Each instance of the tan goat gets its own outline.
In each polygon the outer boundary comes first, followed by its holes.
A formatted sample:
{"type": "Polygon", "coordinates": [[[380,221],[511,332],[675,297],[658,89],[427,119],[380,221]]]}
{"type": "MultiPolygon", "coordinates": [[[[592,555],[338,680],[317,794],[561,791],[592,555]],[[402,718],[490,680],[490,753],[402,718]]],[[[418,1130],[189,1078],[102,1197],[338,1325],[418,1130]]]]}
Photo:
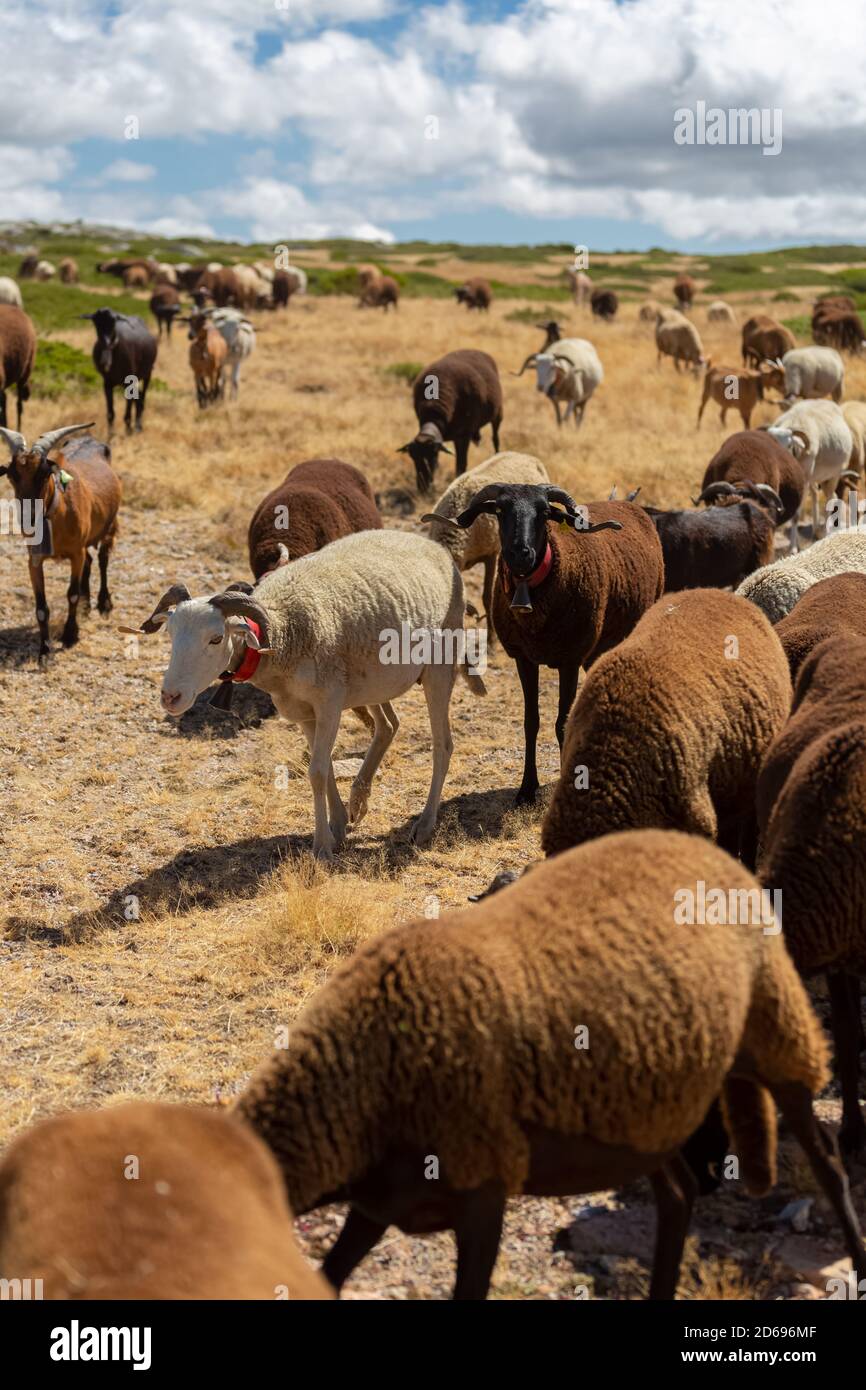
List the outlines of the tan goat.
{"type": "Polygon", "coordinates": [[[197,313],[179,320],[190,324],[189,335],[191,342],[189,353],[189,361],[194,375],[198,404],[202,408],[222,395],[224,388],[223,375],[228,359],[228,347],[225,339],[206,314],[197,313]]]}
{"type": "Polygon", "coordinates": [[[700,428],[703,410],[710,399],[720,406],[720,423],[725,426],[727,410],[733,407],[741,414],[744,429],[749,429],[752,414],[758,402],[765,399],[764,390],[769,386],[784,392],[784,371],[775,367],[766,367],[759,370],[744,369],[730,366],[712,366],[712,359],[707,359],[702,397],[698,412],[696,428],[700,428]]]}

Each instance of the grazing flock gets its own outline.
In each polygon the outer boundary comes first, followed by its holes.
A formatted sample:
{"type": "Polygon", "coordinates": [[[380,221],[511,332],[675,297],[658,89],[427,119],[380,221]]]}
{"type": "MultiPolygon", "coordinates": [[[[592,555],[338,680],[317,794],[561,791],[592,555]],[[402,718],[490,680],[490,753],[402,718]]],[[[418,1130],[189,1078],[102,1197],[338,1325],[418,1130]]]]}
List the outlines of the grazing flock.
{"type": "MultiPolygon", "coordinates": [[[[332,1298],[392,1224],[412,1234],[448,1229],[456,1233],[455,1299],[487,1297],[509,1196],[586,1194],[650,1178],[659,1218],[649,1297],[674,1298],[693,1205],[735,1153],[748,1193],[763,1195],[775,1183],[778,1111],[807,1158],[859,1279],[866,1278],[866,1253],[847,1171],[866,1151],[860,1095],[860,979],[866,968],[866,533],[837,523],[863,479],[866,404],[845,400],[845,354],[866,351],[854,302],[838,296],[815,305],[812,346],[799,347],[786,327],[761,314],[742,325],[742,364],[712,364],[693,320],[696,282],[680,275],[672,289],[677,306],[643,305],[638,318],[653,327],[657,364],[704,374],[697,426],[709,401],[743,421],[694,478],[692,508],[660,509],[630,494],[580,502],[550,480],[542,459],[500,448],[504,405],[498,366],[488,352],[454,349],[423,367],[412,386],[417,431],[406,445],[420,497],[441,493],[416,530],[386,528],[365,474],[336,457],[302,461],[260,501],[248,525],[250,574],[216,594],[193,596],[178,574],[134,632],[170,638],[160,704],[178,718],[206,691],[225,710],[237,682],[261,688],[308,741],[314,855],[331,862],[367,811],[375,776],[400,726],[394,703],[420,683],[432,734],[429,791],[410,832],[419,848],[433,840],[453,746],[448,708],[458,675],[480,699],[485,683],[466,655],[464,573],[482,564],[485,632],[515,665],[523,696],[524,765],[516,804],[537,803],[540,670],[559,673],[555,735],[562,759],[529,869],[500,875],[467,910],[394,928],[366,944],[330,976],[227,1113],[149,1102],[53,1118],[24,1132],[0,1161],[0,1278],[41,1278],[51,1298],[332,1298]],[[291,1218],[336,1201],[348,1205],[345,1222],[319,1273],[296,1249],[291,1218]],[[371,739],[344,805],[335,776],[332,749],[347,709],[361,716],[371,739]],[[839,1140],[813,1109],[835,1066],[843,1098],[839,1140]],[[804,981],[826,975],[833,1046],[824,1035],[804,981]],[[135,1152],[155,1181],[124,1187],[120,1154],[135,1152]],[[495,455],[469,470],[469,448],[489,425],[495,455]],[[781,408],[772,425],[750,428],[758,401],[781,408]],[[386,660],[383,633],[411,635],[386,660]],[[439,490],[444,455],[454,455],[454,478],[439,490]]],[[[37,338],[20,302],[0,280],[0,404],[8,481],[22,507],[42,504],[43,536],[27,549],[43,660],[50,651],[44,560],[70,564],[64,647],[77,642],[77,606],[89,603],[91,558],[99,557],[99,613],[112,610],[107,574],[122,496],[108,446],[77,423],[28,442],[20,431],[37,338]],[[17,430],[6,424],[6,392],[17,387],[17,430]]],[[[257,267],[170,267],[118,259],[99,267],[150,296],[159,336],[186,322],[197,403],[205,408],[232,390],[256,343],[248,312],[304,292],[305,273],[257,267]]],[[[139,431],[159,341],[141,319],[103,308],[90,315],[111,430],[114,388],[128,386],[125,426],[139,431]]],[[[524,360],[561,423],[581,420],[603,377],[604,348],[547,322],[541,348],[524,360]]],[[[399,285],[373,265],[359,267],[360,307],[398,308],[399,285]]],[[[618,314],[617,294],[572,271],[574,303],[603,322],[618,314]]],[[[455,291],[458,306],[488,312],[491,286],[473,278],[455,291]]],[[[54,270],[35,256],[20,275],[43,278],[54,270]]],[[[715,300],[708,320],[731,323],[734,311],[715,300]]]]}

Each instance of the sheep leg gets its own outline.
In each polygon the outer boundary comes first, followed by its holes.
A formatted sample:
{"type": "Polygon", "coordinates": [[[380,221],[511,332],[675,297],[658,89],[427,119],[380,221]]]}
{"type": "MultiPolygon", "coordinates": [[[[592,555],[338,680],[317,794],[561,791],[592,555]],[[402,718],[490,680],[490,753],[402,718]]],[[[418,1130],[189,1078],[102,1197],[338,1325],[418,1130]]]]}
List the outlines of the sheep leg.
{"type": "Polygon", "coordinates": [[[456,667],[448,664],[431,664],[425,667],[421,682],[426,700],[433,742],[433,769],[427,802],[421,814],[412,826],[411,837],[418,846],[426,845],[432,838],[435,831],[442,789],[449,766],[453,748],[449,716],[449,704],[456,674],[456,667]]]}
{"type": "Polygon", "coordinates": [[[848,1180],[835,1139],[830,1130],[814,1116],[811,1093],[800,1083],[777,1083],[761,1082],[768,1087],[791,1130],[806,1154],[815,1177],[831,1205],[841,1226],[846,1248],[859,1279],[866,1278],[866,1252],[858,1222],[851,1200],[848,1180]]]}
{"type": "Polygon", "coordinates": [[[559,699],[557,717],[555,727],[557,740],[561,750],[563,745],[564,731],[569,711],[574,700],[577,688],[579,666],[577,662],[573,662],[559,667],[559,699]]]}
{"type": "Polygon", "coordinates": [[[671,1300],[675,1298],[683,1250],[689,1226],[697,1185],[694,1175],[681,1155],[677,1154],[651,1176],[657,1211],[657,1228],[649,1296],[650,1300],[671,1300]]]}
{"type": "Polygon", "coordinates": [[[86,554],[79,587],[81,597],[85,611],[89,610],[91,602],[90,579],[92,563],[92,557],[89,551],[86,554]]]}
{"type": "Polygon", "coordinates": [[[142,429],[142,418],[144,409],[147,390],[149,382],[144,381],[139,381],[139,392],[135,402],[135,430],[140,433],[142,429]]]}
{"type": "Polygon", "coordinates": [[[315,721],[304,721],[302,727],[310,747],[310,759],[308,774],[313,795],[315,824],[314,828],[313,853],[319,858],[329,862],[333,856],[333,849],[343,843],[347,821],[347,814],[339,795],[333,770],[332,753],[339,727],[342,704],[333,697],[317,714],[315,721]],[[329,825],[327,810],[330,804],[332,820],[329,825]]]}
{"type": "Polygon", "coordinates": [[[539,669],[537,665],[522,657],[517,657],[516,662],[524,700],[524,732],[525,744],[523,778],[515,800],[517,805],[534,804],[539,786],[537,774],[536,749],[539,724],[538,694],[539,690],[539,669]]]}
{"type": "Polygon", "coordinates": [[[104,539],[99,548],[98,557],[100,576],[100,586],[97,601],[97,607],[100,614],[105,615],[111,611],[113,606],[107,583],[108,564],[114,541],[114,534],[104,539]]]}
{"type": "Polygon", "coordinates": [[[67,591],[68,605],[68,616],[63,630],[62,641],[64,647],[69,647],[75,645],[79,638],[77,611],[80,595],[80,584],[84,563],[85,553],[84,548],[71,559],[71,568],[70,583],[67,591]]]}
{"type": "Polygon", "coordinates": [[[553,395],[548,396],[554,407],[557,425],[561,427],[562,421],[560,407],[558,399],[553,395]]]}
{"type": "Polygon", "coordinates": [[[372,781],[385,753],[393,740],[400,723],[391,708],[392,721],[387,717],[383,708],[379,706],[370,706],[374,723],[373,737],[360,769],[353,782],[350,793],[348,810],[350,825],[355,826],[362,820],[367,810],[372,781]]]}
{"type": "Polygon", "coordinates": [[[696,428],[700,428],[703,412],[709,397],[709,383],[708,378],[705,381],[704,392],[699,407],[696,424],[696,428]]]}
{"type": "Polygon", "coordinates": [[[499,430],[501,423],[501,415],[493,420],[491,425],[494,450],[497,454],[500,450],[499,430]]]}
{"type": "Polygon", "coordinates": [[[505,1206],[504,1192],[497,1186],[487,1184],[464,1197],[455,1225],[457,1252],[457,1270],[453,1296],[454,1301],[477,1301],[486,1299],[500,1244],[505,1206]]]}
{"type": "Polygon", "coordinates": [[[104,392],[106,403],[108,432],[111,433],[113,429],[115,417],[113,399],[113,388],[105,378],[104,380],[104,392]]]}
{"type": "Polygon", "coordinates": [[[36,605],[36,614],[40,635],[39,659],[41,663],[50,653],[49,626],[49,610],[46,599],[44,583],[43,563],[39,557],[31,557],[29,565],[30,577],[36,605]]]}
{"type": "Polygon", "coordinates": [[[124,426],[127,433],[132,432],[132,417],[134,402],[133,396],[127,396],[124,414],[124,426]]]}
{"type": "Polygon", "coordinates": [[[387,1230],[387,1226],[365,1215],[354,1207],[350,1207],[344,1224],[336,1240],[326,1255],[321,1267],[323,1274],[337,1293],[357,1266],[375,1246],[387,1230]]]}
{"type": "Polygon", "coordinates": [[[843,1106],[843,1118],[839,1136],[840,1148],[845,1155],[857,1154],[862,1150],[866,1141],[866,1126],[860,1109],[859,1096],[859,1059],[860,1035],[859,998],[850,990],[850,979],[844,971],[831,971],[826,975],[831,1004],[831,1025],[834,1039],[843,1106]]]}
{"type": "Polygon", "coordinates": [[[468,458],[469,438],[465,435],[454,440],[455,444],[456,466],[455,477],[463,475],[466,470],[468,458]]]}

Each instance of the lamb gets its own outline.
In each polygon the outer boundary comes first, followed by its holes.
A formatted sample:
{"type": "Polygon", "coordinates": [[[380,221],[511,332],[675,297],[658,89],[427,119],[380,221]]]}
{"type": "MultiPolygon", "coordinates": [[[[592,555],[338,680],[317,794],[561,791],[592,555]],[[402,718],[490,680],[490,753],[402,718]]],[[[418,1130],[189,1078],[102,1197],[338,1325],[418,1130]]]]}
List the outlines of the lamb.
{"type": "Polygon", "coordinates": [[[781,359],[786,352],[796,348],[796,340],[790,330],[767,315],[758,315],[749,319],[743,327],[742,334],[742,351],[743,365],[759,367],[762,361],[781,359]]]}
{"type": "Polygon", "coordinates": [[[34,518],[33,540],[28,539],[30,578],[34,593],[40,636],[39,662],[44,662],[50,654],[49,611],[45,593],[43,563],[46,558],[69,562],[68,614],[61,641],[66,648],[78,642],[78,605],[82,597],[89,612],[91,556],[89,550],[98,547],[100,582],[97,607],[104,616],[113,608],[107,584],[108,563],[115,539],[122,484],[111,466],[109,448],[88,434],[67,444],[66,439],[90,425],[72,425],[42,434],[30,448],[22,434],[0,427],[0,433],[10,447],[11,463],[0,467],[0,474],[8,474],[20,507],[27,507],[34,518]],[[63,445],[58,457],[48,456],[63,445]]]}
{"type": "Polygon", "coordinates": [[[204,317],[215,327],[225,340],[228,351],[226,369],[230,374],[230,395],[233,400],[238,397],[241,365],[254,351],[256,344],[256,334],[252,324],[239,310],[227,307],[220,309],[206,309],[202,311],[204,317]]]}
{"type": "Polygon", "coordinates": [[[565,421],[572,412],[577,429],[581,425],[586,405],[604,376],[603,368],[593,343],[582,339],[563,339],[556,343],[552,351],[536,354],[537,389],[545,394],[554,406],[558,427],[564,422],[560,412],[560,402],[566,402],[565,421]]]}
{"type": "Polygon", "coordinates": [[[149,305],[150,309],[157,321],[159,338],[162,337],[163,328],[165,328],[167,340],[170,340],[173,321],[176,315],[180,314],[181,304],[179,292],[171,285],[164,283],[157,285],[151,297],[149,305]]]}
{"type": "Polygon", "coordinates": [[[806,485],[806,477],[801,463],[764,429],[741,431],[726,439],[706,467],[699,497],[692,499],[696,506],[702,503],[710,504],[737,493],[741,496],[778,497],[782,504],[782,509],[777,518],[777,526],[791,521],[798,512],[806,485]]]}
{"type": "Polygon", "coordinates": [[[838,631],[813,649],[800,668],[790,720],[768,752],[758,783],[757,812],[762,847],[759,864],[761,883],[781,894],[784,940],[796,968],[807,977],[826,971],[843,1106],[840,1142],[844,1153],[862,1153],[866,1145],[866,1127],[858,1099],[861,1043],[860,981],[866,972],[866,926],[863,915],[864,891],[863,843],[866,821],[866,637],[838,631]]]}
{"type": "Polygon", "coordinates": [[[551,320],[544,324],[536,325],[537,330],[545,332],[545,340],[538,353],[531,353],[525,360],[519,372],[511,374],[521,376],[528,366],[534,365],[538,355],[545,352],[556,343],[562,340],[562,330],[558,322],[551,320]]]}
{"type": "Polygon", "coordinates": [[[456,457],[456,477],[466,472],[469,442],[480,443],[480,431],[487,424],[491,425],[494,450],[499,453],[499,429],[503,416],[502,390],[496,363],[489,354],[473,349],[452,351],[431,363],[420,372],[413,384],[413,403],[420,428],[414,439],[396,451],[409,454],[415,467],[417,486],[420,493],[428,494],[431,490],[440,451],[450,453],[445,441],[454,440],[456,457]]]}
{"type": "Polygon", "coordinates": [[[844,640],[849,636],[866,638],[866,573],[844,571],[813,584],[798,600],[791,611],[777,622],[775,629],[788,659],[792,682],[796,681],[803,663],[815,648],[832,635],[844,640]]]}
{"type": "Polygon", "coordinates": [[[831,576],[853,571],[866,573],[866,534],[851,530],[833,532],[804,551],[784,557],[748,576],[736,592],[759,607],[773,624],[777,623],[789,613],[805,592],[820,580],[831,576]]]}
{"type": "Polygon", "coordinates": [[[680,274],[675,281],[673,288],[674,298],[679,308],[684,311],[691,309],[697,287],[695,281],[686,274],[680,274]]]}
{"type": "MultiPolygon", "coordinates": [[[[809,400],[795,405],[778,417],[772,425],[765,427],[768,433],[801,462],[813,500],[813,538],[819,534],[818,491],[820,487],[828,498],[847,475],[856,481],[857,473],[849,468],[854,446],[854,438],[839,405],[827,400],[809,400]]],[[[792,540],[795,550],[799,548],[798,524],[796,517],[792,523],[792,540]]]]}
{"type": "Polygon", "coordinates": [[[76,284],[79,280],[79,268],[77,262],[71,257],[63,257],[58,264],[58,272],[61,283],[66,284],[76,284]]]}
{"type": "Polygon", "coordinates": [[[828,347],[811,346],[792,350],[786,353],[781,360],[785,378],[784,392],[786,403],[790,404],[797,399],[814,399],[829,396],[837,403],[841,402],[844,386],[844,364],[838,352],[828,347]]]}
{"type": "Polygon", "coordinates": [[[488,644],[492,641],[492,601],[497,562],[500,550],[498,527],[494,517],[482,512],[467,530],[449,524],[468,508],[480,489],[486,485],[511,483],[544,484],[550,480],[542,462],[533,456],[514,452],[504,452],[495,455],[454,480],[439,499],[433,513],[421,518],[428,524],[428,536],[447,548],[461,574],[478,563],[484,564],[483,605],[488,628],[488,644]]]}
{"type": "Polygon", "coordinates": [[[571,710],[565,732],[561,775],[542,826],[542,847],[547,856],[615,831],[656,827],[705,835],[736,855],[739,849],[741,828],[752,807],[760,760],[788,717],[792,686],[784,650],[766,618],[741,598],[717,589],[693,589],[663,598],[647,611],[627,637],[591,669],[571,710]]]}
{"type": "Polygon", "coordinates": [[[725,302],[721,300],[714,300],[708,307],[707,313],[708,321],[713,322],[722,322],[736,325],[736,317],[731,307],[725,302]]]}
{"type": "Polygon", "coordinates": [[[201,409],[221,397],[224,391],[223,375],[228,359],[228,348],[225,338],[205,313],[196,313],[179,321],[189,323],[189,336],[191,343],[189,350],[189,361],[194,377],[197,402],[201,409]]]}
{"type": "Polygon", "coordinates": [[[753,370],[721,365],[714,366],[711,359],[706,359],[703,392],[698,412],[696,428],[700,428],[702,414],[707,403],[711,398],[720,408],[720,424],[725,427],[727,410],[733,407],[740,413],[744,430],[750,429],[751,416],[759,401],[764,401],[764,388],[771,385],[780,388],[784,379],[780,370],[775,368],[753,370]]]}
{"type": "Polygon", "coordinates": [[[680,372],[680,363],[684,362],[690,366],[695,376],[699,374],[700,369],[705,363],[700,335],[694,325],[685,319],[681,323],[666,321],[659,312],[656,319],[655,338],[657,350],[657,366],[661,363],[662,356],[667,355],[673,357],[676,370],[680,372]]]}
{"type": "Polygon", "coordinates": [[[378,279],[369,283],[363,291],[358,307],[382,307],[385,313],[392,304],[396,312],[399,300],[399,284],[393,277],[380,275],[378,279]]]}
{"type": "Polygon", "coordinates": [[[348,822],[356,826],[365,813],[373,777],[395,733],[396,718],[388,720],[389,702],[420,682],[425,693],[433,741],[433,770],[427,802],[411,833],[416,845],[427,845],[434,835],[442,788],[452,752],[448,705],[458,668],[475,694],[485,693],[482,679],[465,668],[463,581],[444,548],[421,536],[382,530],[347,536],[266,575],[252,595],[230,590],[209,599],[191,599],[185,586],[174,585],[139,630],[151,634],[165,623],[173,646],[162,689],[162,708],[174,716],[182,715],[217,679],[248,680],[271,695],[281,716],[301,726],[311,750],[309,773],[315,812],[314,854],[327,861],[344,841],[348,822]],[[348,816],[337,789],[331,759],[342,710],[367,706],[376,725],[373,740],[350,792],[348,816]]]}
{"type": "Polygon", "coordinates": [[[664,574],[662,550],[654,525],[641,508],[630,502],[599,502],[578,508],[567,492],[548,485],[491,484],[482,488],[453,524],[467,530],[484,513],[497,517],[500,552],[492,605],[493,627],[507,654],[515,660],[524,698],[524,768],[516,804],[534,804],[539,786],[536,761],[539,666],[550,666],[559,673],[559,702],[555,733],[561,748],[567,712],[574,697],[580,666],[588,670],[595,660],[628,635],[643,613],[663,592],[664,574]],[[624,532],[623,536],[597,536],[606,531],[624,532]]]}
{"type": "Polygon", "coordinates": [[[34,274],[34,278],[38,281],[46,282],[54,278],[56,271],[56,267],[49,261],[40,259],[37,263],[34,274]]]}
{"type": "Polygon", "coordinates": [[[0,276],[0,304],[12,305],[20,309],[24,308],[21,291],[15,280],[10,277],[4,276],[0,276]]]}
{"type": "Polygon", "coordinates": [[[612,322],[618,310],[618,297],[613,290],[597,289],[591,293],[590,305],[593,316],[602,318],[605,322],[612,322]]]}
{"type": "Polygon", "coordinates": [[[122,314],[106,306],[94,312],[82,314],[77,317],[92,321],[97,334],[92,353],[94,364],[102,376],[106,403],[109,434],[113,430],[114,418],[113,389],[117,386],[123,387],[126,401],[124,420],[126,432],[131,432],[133,403],[135,407],[135,431],[141,431],[147,392],[158,349],[158,341],[150,332],[141,317],[122,314]],[[132,393],[129,388],[134,383],[136,388],[132,393]]]}
{"type": "Polygon", "coordinates": [[[296,1245],[282,1178],[271,1152],[246,1124],[227,1114],[192,1107],[137,1101],[98,1111],[81,1111],[55,1116],[28,1129],[12,1143],[0,1164],[0,1278],[41,1280],[42,1297],[53,1300],[326,1299],[334,1296],[322,1277],[306,1264],[296,1245]]]}
{"type": "Polygon", "coordinates": [[[458,303],[462,303],[470,310],[475,309],[488,311],[492,300],[492,292],[489,284],[486,280],[476,277],[465,281],[463,285],[455,289],[454,293],[458,303]]]}
{"type": "Polygon", "coordinates": [[[7,426],[7,393],[12,386],[16,386],[17,408],[17,427],[20,431],[24,404],[30,397],[29,381],[34,366],[37,344],[35,329],[31,319],[17,306],[10,304],[0,304],[0,426],[7,426]]]}
{"type": "Polygon", "coordinates": [[[727,505],[716,506],[707,511],[678,510],[666,511],[652,507],[644,507],[658,531],[664,557],[665,593],[687,589],[737,587],[746,576],[773,560],[776,518],[783,505],[776,494],[770,497],[755,490],[755,500],[727,500],[727,505]]]}
{"type": "Polygon", "coordinates": [[[351,1204],[344,1228],[324,1260],[323,1273],[337,1291],[392,1224],[411,1234],[453,1228],[457,1245],[456,1300],[484,1299],[496,1258],[507,1196],[572,1194],[623,1186],[650,1175],[658,1209],[657,1243],[649,1292],[652,1299],[673,1299],[696,1184],[679,1151],[721,1093],[749,1193],[764,1194],[775,1181],[776,1106],[781,1110],[829,1199],[857,1273],[866,1272],[866,1256],[835,1140],[813,1113],[812,1099],[829,1081],[826,1041],[780,937],[741,922],[761,899],[757,882],[747,870],[708,842],[671,832],[644,831],[611,836],[548,861],[491,899],[434,921],[420,920],[377,936],[330,976],[293,1026],[290,1046],[277,1052],[256,1073],[234,1108],[271,1147],[282,1170],[291,1204],[298,1213],[344,1199],[351,1204]],[[676,927],[675,904],[686,915],[697,884],[720,885],[719,894],[734,903],[733,921],[713,928],[676,927]]]}
{"type": "Polygon", "coordinates": [[[574,304],[582,310],[590,301],[593,290],[593,283],[590,277],[582,271],[576,269],[572,266],[567,268],[566,272],[569,282],[569,286],[574,304]]]}
{"type": "Polygon", "coordinates": [[[295,465],[282,482],[261,501],[251,520],[248,537],[250,568],[257,581],[274,569],[320,549],[332,541],[359,531],[382,529],[382,521],[368,481],[360,470],[337,459],[311,459],[295,465]]]}

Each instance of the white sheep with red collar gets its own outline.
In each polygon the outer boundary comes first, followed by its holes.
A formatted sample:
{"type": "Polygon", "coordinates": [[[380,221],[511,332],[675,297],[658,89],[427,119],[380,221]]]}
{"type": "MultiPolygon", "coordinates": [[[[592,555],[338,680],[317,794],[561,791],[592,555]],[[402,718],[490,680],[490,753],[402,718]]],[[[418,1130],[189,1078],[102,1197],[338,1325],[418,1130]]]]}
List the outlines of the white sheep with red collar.
{"type": "Polygon", "coordinates": [[[432,838],[452,749],[448,705],[458,669],[476,693],[484,693],[483,680],[467,671],[462,635],[465,601],[461,577],[446,549],[422,536],[385,530],[353,534],[267,574],[251,595],[235,587],[211,598],[192,598],[184,585],[170,588],[139,631],[152,634],[165,624],[173,648],[162,686],[162,707],[177,717],[222,676],[244,665],[250,683],[270,693],[281,716],[301,726],[310,747],[309,775],[315,811],[314,854],[327,861],[366,812],[372,779],[399,725],[389,702],[420,682],[426,698],[433,742],[432,775],[427,803],[412,829],[413,840],[423,846],[432,838]],[[367,707],[375,726],[371,743],[351,790],[347,812],[338,793],[331,756],[343,710],[367,707]],[[396,660],[391,635],[407,631],[414,635],[410,651],[400,644],[396,660]],[[455,634],[451,640],[424,642],[424,634],[455,634]]]}

